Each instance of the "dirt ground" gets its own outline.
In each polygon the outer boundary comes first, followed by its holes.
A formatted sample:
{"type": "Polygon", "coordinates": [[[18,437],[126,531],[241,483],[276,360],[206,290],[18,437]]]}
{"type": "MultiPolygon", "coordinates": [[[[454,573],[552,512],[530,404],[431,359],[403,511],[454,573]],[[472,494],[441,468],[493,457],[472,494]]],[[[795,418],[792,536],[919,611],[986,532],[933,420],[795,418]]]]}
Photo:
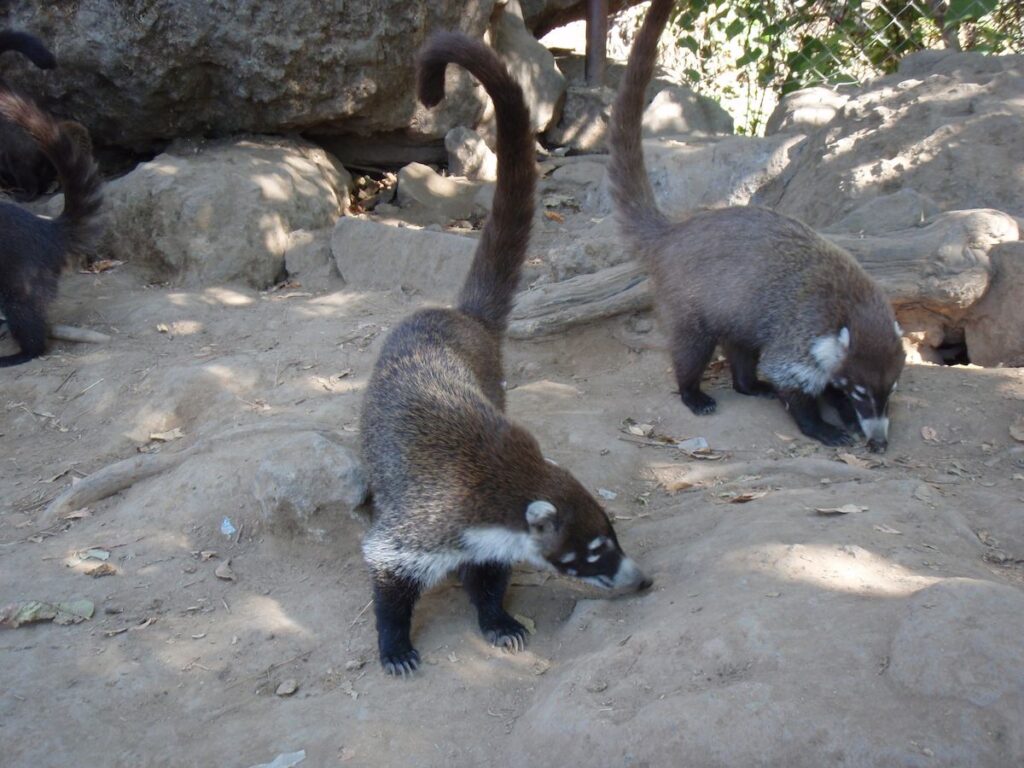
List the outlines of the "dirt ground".
{"type": "Polygon", "coordinates": [[[103,275],[67,275],[51,319],[111,333],[107,345],[56,344],[44,359],[0,372],[3,394],[0,418],[0,601],[90,599],[96,606],[92,620],[65,626],[47,622],[0,630],[0,764],[7,766],[250,766],[305,749],[305,766],[1024,766],[1024,450],[1007,429],[1024,411],[1024,377],[1018,369],[908,366],[893,404],[893,430],[887,455],[825,448],[802,439],[779,404],[735,395],[721,370],[709,382],[720,412],[700,419],[680,405],[656,330],[643,332],[647,318],[616,318],[555,339],[508,344],[509,412],[535,432],[546,452],[593,490],[606,489],[621,543],[657,581],[647,595],[610,600],[584,599],[567,584],[522,570],[508,597],[509,609],[537,626],[526,653],[513,656],[485,644],[463,593],[453,583],[431,592],[417,607],[413,637],[426,662],[412,680],[390,680],[377,666],[369,586],[358,548],[365,521],[352,513],[325,514],[322,538],[273,536],[259,526],[252,486],[255,468],[289,430],[321,425],[355,440],[361,393],[386,329],[421,302],[401,292],[360,293],[336,284],[260,293],[232,286],[195,291],[147,286],[128,264],[103,275]],[[283,432],[217,443],[213,450],[88,508],[91,515],[46,529],[39,522],[46,504],[72,481],[145,448],[171,452],[239,425],[275,423],[283,432]],[[627,433],[627,418],[674,438],[705,437],[715,455],[698,459],[627,433]],[[100,578],[85,574],[100,562],[82,557],[91,548],[107,551],[116,573],[100,578]],[[184,437],[154,447],[148,435],[176,428],[184,437]],[[856,505],[850,514],[822,515],[814,510],[856,505]],[[229,558],[235,581],[214,575],[229,558]],[[219,530],[226,515],[239,532],[227,537],[219,530]],[[274,693],[288,680],[298,687],[289,697],[274,693]]]}

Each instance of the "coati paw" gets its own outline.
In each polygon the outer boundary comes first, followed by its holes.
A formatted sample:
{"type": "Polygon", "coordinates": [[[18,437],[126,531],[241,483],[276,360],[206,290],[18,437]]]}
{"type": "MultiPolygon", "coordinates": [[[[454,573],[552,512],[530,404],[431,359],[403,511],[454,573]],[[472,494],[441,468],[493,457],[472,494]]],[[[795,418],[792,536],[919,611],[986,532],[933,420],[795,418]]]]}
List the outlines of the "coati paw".
{"type": "Polygon", "coordinates": [[[420,661],[420,657],[418,652],[414,647],[404,652],[381,655],[381,663],[384,670],[387,674],[404,678],[411,675],[419,667],[420,661]]]}
{"type": "Polygon", "coordinates": [[[681,398],[683,402],[691,411],[694,415],[707,415],[713,413],[716,409],[716,402],[713,398],[698,390],[695,392],[687,392],[681,393],[681,398]]]}
{"type": "Polygon", "coordinates": [[[733,386],[738,393],[748,396],[767,398],[774,399],[777,395],[775,388],[769,383],[757,380],[753,384],[742,388],[733,386]]]}
{"type": "Polygon", "coordinates": [[[486,627],[481,628],[486,639],[493,645],[513,653],[525,650],[527,631],[522,624],[507,614],[486,627]]]}
{"type": "Polygon", "coordinates": [[[827,446],[836,447],[852,445],[855,441],[853,436],[843,430],[826,423],[819,426],[812,433],[807,433],[809,437],[817,440],[827,446]]]}

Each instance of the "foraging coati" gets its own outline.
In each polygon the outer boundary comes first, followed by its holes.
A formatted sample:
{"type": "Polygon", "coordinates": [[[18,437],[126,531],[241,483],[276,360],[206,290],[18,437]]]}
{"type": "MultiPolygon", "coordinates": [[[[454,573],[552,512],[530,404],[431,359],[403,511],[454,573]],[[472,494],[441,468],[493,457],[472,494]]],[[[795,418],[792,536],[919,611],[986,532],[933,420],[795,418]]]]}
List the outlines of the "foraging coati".
{"type": "Polygon", "coordinates": [[[719,342],[731,366],[734,389],[742,394],[780,397],[803,433],[830,446],[852,443],[849,433],[822,420],[818,399],[828,384],[846,394],[872,450],[885,450],[888,431],[887,404],[905,362],[900,332],[891,307],[883,292],[848,253],[822,238],[804,224],[769,210],[752,206],[699,211],[673,222],[659,210],[644,166],[641,132],[644,92],[652,76],[658,40],[674,4],[672,0],[653,0],[635,43],[615,101],[611,123],[609,175],[620,231],[650,269],[657,308],[670,341],[672,358],[681,398],[695,415],[714,411],[716,402],[700,389],[701,376],[719,342]],[[757,380],[758,369],[768,381],[757,380]]]}
{"type": "Polygon", "coordinates": [[[454,62],[474,74],[494,101],[497,127],[498,176],[492,209],[455,309],[424,309],[403,320],[387,337],[368,386],[361,421],[362,450],[374,499],[374,520],[362,546],[373,582],[380,660],[386,672],[403,675],[417,668],[420,659],[410,640],[410,616],[421,591],[457,570],[478,613],[479,628],[492,643],[515,651],[525,646],[525,628],[502,608],[512,563],[523,560],[607,587],[643,589],[652,583],[622,551],[606,513],[588,491],[567,471],[545,460],[534,437],[505,416],[501,344],[531,230],[536,179],[535,146],[522,91],[490,48],[461,34],[444,33],[433,36],[418,56],[418,96],[427,107],[443,99],[445,66],[454,62]]]}
{"type": "MultiPolygon", "coordinates": [[[[0,124],[0,188],[20,201],[32,200],[45,193],[55,178],[53,167],[30,138],[25,136],[22,130],[10,124],[0,124]]],[[[12,30],[2,30],[0,34],[0,54],[6,51],[17,51],[26,57],[39,69],[48,70],[56,67],[57,62],[55,57],[38,38],[28,33],[12,30]]],[[[84,127],[72,121],[67,121],[69,125],[77,127],[68,130],[80,130],[88,141],[88,134],[84,127]]],[[[0,80],[0,88],[5,85],[0,80]]]]}
{"type": "Polygon", "coordinates": [[[47,333],[46,307],[55,298],[59,274],[71,258],[87,252],[92,240],[92,219],[101,204],[99,173],[90,154],[84,152],[76,136],[27,99],[0,88],[0,116],[19,126],[30,135],[56,169],[64,194],[64,208],[60,216],[53,220],[37,216],[12,203],[0,202],[0,306],[11,332],[21,349],[19,353],[0,357],[0,367],[15,365],[31,360],[44,352],[47,333]]]}

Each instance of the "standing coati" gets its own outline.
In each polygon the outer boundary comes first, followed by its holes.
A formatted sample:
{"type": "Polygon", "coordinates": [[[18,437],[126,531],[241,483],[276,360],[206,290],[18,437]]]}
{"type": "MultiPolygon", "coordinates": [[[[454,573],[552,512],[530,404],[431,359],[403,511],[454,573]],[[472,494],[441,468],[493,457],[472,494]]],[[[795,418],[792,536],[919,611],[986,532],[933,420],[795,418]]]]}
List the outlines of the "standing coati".
{"type": "MultiPolygon", "coordinates": [[[[39,152],[37,147],[18,127],[7,124],[0,124],[0,188],[20,201],[32,200],[45,193],[55,176],[49,161],[39,152]]],[[[39,69],[48,70],[57,66],[56,58],[39,39],[29,33],[13,30],[2,30],[0,34],[0,54],[7,51],[15,51],[25,56],[39,69]]],[[[72,121],[67,121],[84,131],[85,129],[72,121]]],[[[6,87],[1,79],[0,87],[6,87]]]]}
{"type": "Polygon", "coordinates": [[[526,561],[610,588],[644,589],[652,583],[621,550],[611,524],[601,506],[569,472],[545,460],[536,439],[504,415],[502,341],[530,235],[536,179],[535,146],[522,91],[493,52],[483,44],[455,32],[434,35],[418,56],[418,96],[427,107],[443,99],[445,66],[455,62],[476,76],[494,102],[497,127],[498,175],[492,213],[482,231],[470,270],[454,309],[420,310],[401,322],[387,337],[368,385],[361,421],[362,450],[374,499],[374,520],[362,547],[372,575],[380,660],[387,673],[404,675],[419,667],[419,655],[410,642],[410,618],[420,593],[456,569],[477,611],[480,629],[491,643],[516,651],[525,645],[526,629],[502,608],[512,563],[526,561]]]}
{"type": "Polygon", "coordinates": [[[609,175],[620,231],[651,271],[656,305],[670,341],[673,363],[682,401],[697,415],[712,413],[716,401],[700,390],[701,376],[719,342],[731,366],[734,389],[742,394],[780,397],[803,433],[828,445],[850,444],[850,434],[822,420],[818,398],[829,384],[846,394],[872,450],[885,450],[888,432],[887,404],[905,362],[900,333],[891,306],[881,290],[848,253],[824,239],[802,223],[766,209],[751,206],[699,211],[673,222],[658,209],[644,165],[641,137],[644,92],[652,76],[658,41],[674,4],[672,0],[654,0],[635,42],[615,101],[611,123],[609,175]],[[758,369],[768,382],[757,379],[758,369]]]}
{"type": "Polygon", "coordinates": [[[0,202],[0,305],[12,335],[22,349],[19,353],[0,357],[0,367],[18,365],[44,353],[47,333],[46,308],[55,296],[60,273],[71,257],[83,254],[91,246],[92,234],[91,220],[101,204],[99,173],[90,154],[84,152],[76,135],[68,131],[29,100],[0,88],[0,116],[21,127],[31,136],[56,169],[64,194],[64,207],[60,216],[53,220],[37,216],[11,203],[0,202]]]}

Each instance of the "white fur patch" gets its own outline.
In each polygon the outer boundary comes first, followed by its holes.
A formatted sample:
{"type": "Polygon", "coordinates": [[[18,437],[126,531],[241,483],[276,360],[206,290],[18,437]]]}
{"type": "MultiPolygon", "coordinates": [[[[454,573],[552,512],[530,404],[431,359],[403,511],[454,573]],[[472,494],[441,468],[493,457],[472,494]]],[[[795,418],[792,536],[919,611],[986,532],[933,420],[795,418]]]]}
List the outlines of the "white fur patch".
{"type": "Polygon", "coordinates": [[[811,365],[803,363],[789,363],[784,366],[764,367],[763,371],[766,376],[777,389],[795,389],[811,394],[817,394],[822,391],[831,379],[831,371],[825,371],[817,365],[811,365]]]}
{"type": "Polygon", "coordinates": [[[586,560],[588,563],[592,563],[596,562],[601,559],[601,554],[593,554],[587,556],[586,560]]]}
{"type": "Polygon", "coordinates": [[[896,336],[899,340],[903,335],[903,331],[898,321],[894,321],[894,328],[896,336]]]}
{"type": "Polygon", "coordinates": [[[464,531],[461,537],[469,559],[475,562],[502,562],[509,563],[526,561],[541,567],[549,567],[549,563],[542,555],[535,540],[528,533],[515,531],[498,526],[491,527],[471,528],[464,531]]]}
{"type": "Polygon", "coordinates": [[[537,500],[529,504],[526,511],[526,516],[527,522],[531,525],[535,525],[554,516],[557,510],[549,501],[537,500]]]}
{"type": "Polygon", "coordinates": [[[858,412],[858,418],[861,428],[868,440],[886,441],[888,435],[889,421],[888,417],[884,417],[862,418],[858,412]]]}
{"type": "Polygon", "coordinates": [[[621,562],[618,570],[613,580],[613,585],[615,588],[628,587],[637,587],[643,582],[646,577],[633,560],[628,557],[624,557],[621,562]]]}
{"type": "Polygon", "coordinates": [[[576,558],[576,552],[569,552],[562,556],[559,560],[560,563],[567,564],[573,562],[576,558]]]}
{"type": "Polygon", "coordinates": [[[595,538],[588,543],[588,550],[593,551],[597,550],[603,547],[607,544],[608,540],[605,536],[600,536],[595,538]]]}
{"type": "Polygon", "coordinates": [[[818,338],[812,343],[810,351],[812,357],[827,374],[827,378],[831,379],[832,375],[841,365],[846,356],[849,344],[849,329],[843,328],[837,336],[823,336],[818,338]]]}

